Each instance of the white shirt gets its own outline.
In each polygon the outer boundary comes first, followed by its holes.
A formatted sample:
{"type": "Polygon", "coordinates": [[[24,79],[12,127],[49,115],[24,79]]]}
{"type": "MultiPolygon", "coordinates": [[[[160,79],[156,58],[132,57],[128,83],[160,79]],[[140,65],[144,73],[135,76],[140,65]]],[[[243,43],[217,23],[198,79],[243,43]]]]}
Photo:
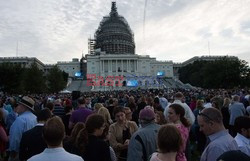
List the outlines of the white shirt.
{"type": "Polygon", "coordinates": [[[209,101],[207,104],[206,102],[203,106],[206,108],[211,108],[212,106],[212,105],[209,101]]]}
{"type": "Polygon", "coordinates": [[[30,161],[83,161],[83,159],[79,156],[66,152],[62,147],[58,147],[60,148],[47,148],[41,153],[34,156],[27,160],[30,161]]]}
{"type": "Polygon", "coordinates": [[[250,156],[250,139],[249,139],[242,135],[238,133],[237,134],[235,138],[234,138],[237,143],[238,146],[241,151],[249,156],[250,156]]]}
{"type": "MultiPolygon", "coordinates": [[[[192,111],[189,106],[185,103],[183,103],[179,100],[175,100],[172,104],[179,104],[184,108],[185,112],[185,118],[189,120],[191,124],[193,124],[195,120],[195,117],[192,111]]],[[[171,104],[170,104],[165,108],[164,113],[164,115],[167,120],[168,115],[168,111],[169,107],[171,104]]]]}

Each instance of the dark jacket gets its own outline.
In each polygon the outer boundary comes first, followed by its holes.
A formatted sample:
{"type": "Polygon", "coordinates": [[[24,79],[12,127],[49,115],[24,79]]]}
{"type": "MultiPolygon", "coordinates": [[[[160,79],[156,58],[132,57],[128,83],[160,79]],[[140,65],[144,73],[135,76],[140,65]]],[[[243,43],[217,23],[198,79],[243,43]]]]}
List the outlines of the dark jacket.
{"type": "Polygon", "coordinates": [[[23,133],[22,138],[20,144],[19,155],[19,159],[22,160],[26,160],[35,155],[40,153],[44,151],[45,148],[47,148],[47,146],[42,136],[43,126],[38,125],[33,128],[23,133]]]}
{"type": "Polygon", "coordinates": [[[99,138],[93,135],[89,135],[88,138],[88,144],[86,146],[86,150],[83,157],[84,159],[84,161],[111,161],[110,151],[109,146],[106,142],[99,138]]]}

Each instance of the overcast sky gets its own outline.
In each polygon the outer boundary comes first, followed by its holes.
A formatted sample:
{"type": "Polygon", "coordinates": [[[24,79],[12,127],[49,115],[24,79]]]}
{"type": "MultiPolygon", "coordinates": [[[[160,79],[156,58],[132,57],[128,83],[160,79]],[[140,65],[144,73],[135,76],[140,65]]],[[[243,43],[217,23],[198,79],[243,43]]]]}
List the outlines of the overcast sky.
{"type": "MultiPolygon", "coordinates": [[[[143,21],[145,5],[145,0],[116,0],[118,13],[125,17],[134,33],[136,46],[136,54],[143,55],[149,55],[158,59],[156,60],[172,60],[175,62],[182,62],[194,56],[209,55],[209,51],[208,46],[210,46],[210,55],[234,55],[250,63],[250,0],[147,0],[145,22],[145,31],[143,37],[143,21]]],[[[103,17],[109,14],[111,6],[111,0],[0,0],[0,57],[6,57],[23,56],[36,57],[44,63],[49,64],[59,61],[70,61],[74,58],[80,58],[83,53],[88,54],[88,38],[94,36],[94,33],[103,17]],[[16,51],[18,43],[18,53],[16,51]]]]}

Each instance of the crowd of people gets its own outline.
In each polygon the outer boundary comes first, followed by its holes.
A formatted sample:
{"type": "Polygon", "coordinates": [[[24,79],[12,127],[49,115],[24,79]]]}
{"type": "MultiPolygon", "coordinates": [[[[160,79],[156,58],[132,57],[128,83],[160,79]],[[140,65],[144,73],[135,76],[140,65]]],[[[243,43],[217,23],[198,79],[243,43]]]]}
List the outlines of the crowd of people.
{"type": "Polygon", "coordinates": [[[41,161],[56,160],[64,161],[68,160],[77,161],[189,161],[195,160],[208,161],[217,161],[221,160],[228,161],[239,157],[241,161],[250,160],[250,91],[241,89],[225,90],[209,90],[199,89],[195,90],[173,89],[149,89],[147,90],[115,91],[99,92],[88,92],[82,93],[78,98],[74,98],[69,94],[55,94],[12,95],[2,94],[0,97],[0,160],[7,161],[41,161]]]}

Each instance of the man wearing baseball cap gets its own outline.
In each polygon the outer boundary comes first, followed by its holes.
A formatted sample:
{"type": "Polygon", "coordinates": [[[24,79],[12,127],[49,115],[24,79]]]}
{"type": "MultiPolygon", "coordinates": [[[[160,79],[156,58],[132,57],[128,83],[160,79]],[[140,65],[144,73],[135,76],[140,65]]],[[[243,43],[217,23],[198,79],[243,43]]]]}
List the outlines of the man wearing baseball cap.
{"type": "Polygon", "coordinates": [[[10,154],[9,161],[13,161],[18,160],[18,155],[20,143],[22,136],[23,133],[28,130],[34,127],[37,123],[36,117],[33,113],[34,111],[34,107],[35,101],[31,98],[27,96],[23,96],[19,103],[16,110],[18,114],[18,116],[10,128],[9,139],[9,148],[10,154]]]}
{"type": "Polygon", "coordinates": [[[140,111],[139,116],[139,121],[141,125],[141,129],[140,127],[132,136],[129,143],[127,161],[147,161],[152,153],[156,151],[157,147],[157,139],[156,141],[158,131],[160,127],[160,125],[156,124],[154,120],[155,120],[155,114],[153,110],[150,108],[146,107],[140,111]]]}

